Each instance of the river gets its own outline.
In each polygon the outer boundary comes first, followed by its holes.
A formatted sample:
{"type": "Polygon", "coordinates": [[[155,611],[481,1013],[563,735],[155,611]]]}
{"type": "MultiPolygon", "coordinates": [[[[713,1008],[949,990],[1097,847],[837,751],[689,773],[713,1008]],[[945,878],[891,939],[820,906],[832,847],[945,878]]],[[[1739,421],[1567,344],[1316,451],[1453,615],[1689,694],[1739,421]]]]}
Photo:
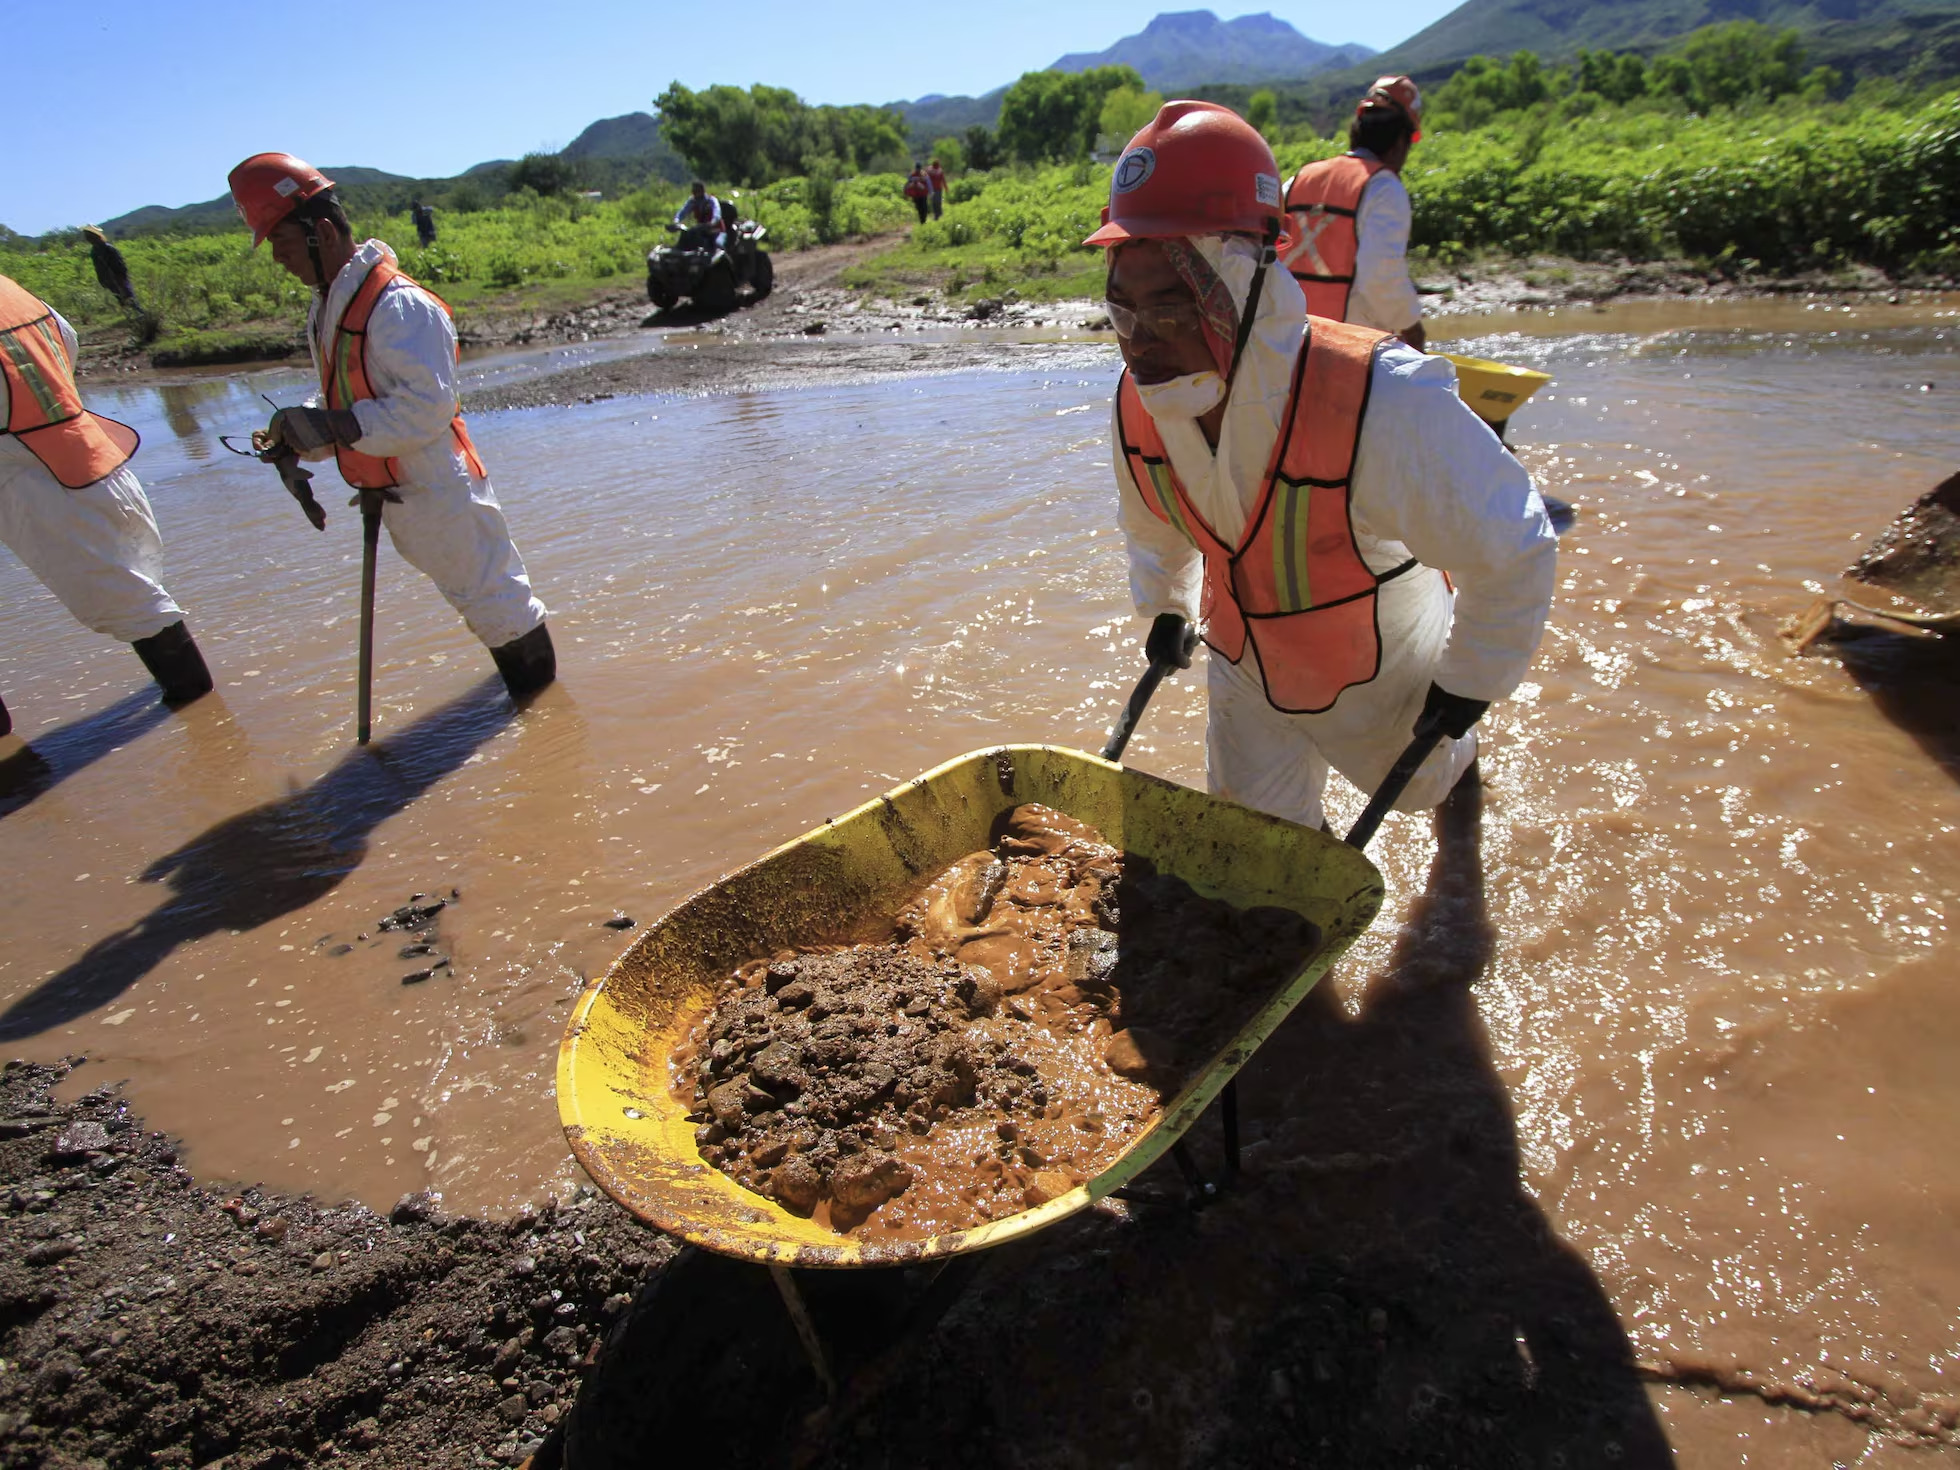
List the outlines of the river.
{"type": "MultiPolygon", "coordinates": [[[[650,920],[727,869],[957,752],[1009,740],[1095,748],[1141,662],[1112,515],[1107,431],[1113,352],[1055,347],[1036,369],[490,413],[472,421],[557,636],[562,681],[522,715],[509,711],[484,653],[425,581],[382,550],[375,747],[352,746],[359,520],[330,493],[328,533],[314,534],[265,468],[216,447],[302,386],[280,370],[91,392],[93,405],[136,426],[178,596],[217,676],[218,696],[166,714],[129,651],[85,632],[9,557],[0,560],[0,688],[29,747],[0,740],[0,1035],[10,1056],[88,1055],[70,1088],[120,1081],[150,1125],[183,1137],[200,1176],[386,1204],[428,1186],[452,1209],[500,1212],[576,1183],[551,1100],[556,1043],[572,996],[630,940],[605,919],[650,920]],[[429,962],[376,923],[416,894],[448,899],[431,938],[452,967],[406,985],[429,962]]],[[[1461,350],[1545,368],[1556,380],[1514,420],[1513,440],[1544,491],[1576,504],[1551,625],[1528,683],[1488,719],[1481,894],[1495,937],[1473,988],[1490,1068],[1509,1101],[1525,1188],[1600,1279],[1644,1366],[1679,1386],[1655,1392],[1686,1463],[1806,1464],[1891,1453],[1846,1416],[1792,1413],[1805,1396],[1945,1445],[1960,1407],[1960,1183],[1948,1152],[1960,1103],[1960,1008],[1955,1007],[1960,738],[1882,675],[1789,655],[1776,633],[1910,500],[1951,472],[1959,313],[1951,301],[1843,310],[1811,302],[1647,307],[1446,323],[1461,350]]],[[[1376,842],[1390,906],[1329,983],[1356,1017],[1392,970],[1436,853],[1428,818],[1395,817],[1376,842]]],[[[1177,780],[1202,782],[1202,690],[1181,677],[1153,705],[1129,759],[1177,780]]],[[[474,381],[540,369],[536,356],[475,364],[474,381]]]]}

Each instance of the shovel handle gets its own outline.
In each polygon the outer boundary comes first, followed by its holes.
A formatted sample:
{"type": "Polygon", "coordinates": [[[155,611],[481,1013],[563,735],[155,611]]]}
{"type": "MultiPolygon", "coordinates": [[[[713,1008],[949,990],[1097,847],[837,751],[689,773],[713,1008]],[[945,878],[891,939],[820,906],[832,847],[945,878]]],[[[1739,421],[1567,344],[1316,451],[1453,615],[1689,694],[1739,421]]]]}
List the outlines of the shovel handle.
{"type": "MultiPolygon", "coordinates": [[[[1112,730],[1101,754],[1103,759],[1113,762],[1119,761],[1142,715],[1164,678],[1176,670],[1177,666],[1168,662],[1152,661],[1137,684],[1112,730]]],[[[1196,627],[1187,627],[1182,650],[1187,662],[1195,650],[1198,640],[1196,627]]]]}
{"type": "Polygon", "coordinates": [[[1344,839],[1347,844],[1359,850],[1365,849],[1388,812],[1444,735],[1440,725],[1419,723],[1413,739],[1396,761],[1373,795],[1360,817],[1344,839]]]}

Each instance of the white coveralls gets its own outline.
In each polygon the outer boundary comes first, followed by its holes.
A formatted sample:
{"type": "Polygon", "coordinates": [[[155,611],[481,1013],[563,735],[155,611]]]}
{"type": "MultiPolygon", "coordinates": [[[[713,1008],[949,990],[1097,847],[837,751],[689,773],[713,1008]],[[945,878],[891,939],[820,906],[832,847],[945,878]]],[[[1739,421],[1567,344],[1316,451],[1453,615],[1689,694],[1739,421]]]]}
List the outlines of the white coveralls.
{"type": "MultiPolygon", "coordinates": [[[[184,619],[184,613],[161,584],[162,543],[156,519],[138,478],[127,463],[93,485],[74,490],[64,487],[28,448],[11,435],[0,435],[0,543],[4,543],[86,628],[125,642],[143,640],[184,619]]],[[[77,354],[77,339],[71,325],[54,314],[71,362],[77,354]]],[[[7,382],[0,376],[0,426],[12,416],[7,382]]]]}
{"type": "MultiPolygon", "coordinates": [[[[448,312],[424,289],[403,282],[384,293],[369,319],[365,370],[375,397],[351,405],[363,433],[355,448],[363,454],[399,460],[401,502],[384,504],[383,521],[396,552],[430,579],[486,647],[497,648],[531,631],[545,620],[548,611],[533,592],[522,557],[515,546],[489,479],[473,475],[449,428],[458,408],[456,334],[448,312]]],[[[372,265],[396,260],[386,243],[368,239],[335,278],[322,311],[317,296],[309,312],[309,338],[316,370],[332,349],[333,330],[372,265]]],[[[315,461],[333,458],[330,448],[303,457],[315,461]]]]}
{"type": "MultiPolygon", "coordinates": [[[[1407,249],[1412,226],[1412,207],[1408,191],[1397,173],[1383,168],[1364,187],[1356,212],[1357,254],[1346,316],[1346,321],[1400,334],[1421,321],[1421,301],[1407,270],[1407,249]]],[[[1375,156],[1365,149],[1355,149],[1354,155],[1372,160],[1375,156]]]]}
{"type": "MultiPolygon", "coordinates": [[[[1321,796],[1329,766],[1371,793],[1409,742],[1432,681],[1462,697],[1493,702],[1511,693],[1527,672],[1550,606],[1556,571],[1556,539],[1527,472],[1458,397],[1451,364],[1397,344],[1378,356],[1351,481],[1351,518],[1361,556],[1379,574],[1415,556],[1422,564],[1379,588],[1380,670],[1373,681],[1346,689],[1328,711],[1313,715],[1289,715],[1272,708],[1250,650],[1237,666],[1208,653],[1207,780],[1212,793],[1308,826],[1322,822],[1321,796]]],[[[1301,288],[1283,268],[1268,269],[1254,328],[1232,390],[1215,456],[1194,417],[1152,413],[1174,469],[1196,508],[1225,543],[1237,545],[1257,504],[1288,401],[1306,315],[1301,288]]],[[[1197,618],[1204,565],[1196,547],[1148,509],[1118,452],[1119,523],[1127,538],[1133,601],[1145,625],[1164,611],[1197,618]]],[[[1405,812],[1433,807],[1445,797],[1477,753],[1475,732],[1435,749],[1396,804],[1405,812]]],[[[1194,239],[1244,310],[1257,248],[1243,240],[1210,235],[1194,239]]]]}

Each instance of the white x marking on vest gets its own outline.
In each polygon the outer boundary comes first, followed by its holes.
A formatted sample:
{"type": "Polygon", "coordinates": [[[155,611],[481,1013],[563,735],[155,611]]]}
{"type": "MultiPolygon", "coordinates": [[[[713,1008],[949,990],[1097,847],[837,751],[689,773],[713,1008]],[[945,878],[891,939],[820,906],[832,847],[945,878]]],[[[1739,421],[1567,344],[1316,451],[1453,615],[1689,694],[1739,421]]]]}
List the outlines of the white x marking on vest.
{"type": "Polygon", "coordinates": [[[1334,217],[1328,213],[1323,205],[1316,204],[1294,212],[1301,226],[1300,238],[1288,255],[1286,263],[1291,266],[1304,255],[1308,260],[1308,274],[1327,275],[1334,274],[1317,247],[1318,238],[1334,221],[1334,217]]]}

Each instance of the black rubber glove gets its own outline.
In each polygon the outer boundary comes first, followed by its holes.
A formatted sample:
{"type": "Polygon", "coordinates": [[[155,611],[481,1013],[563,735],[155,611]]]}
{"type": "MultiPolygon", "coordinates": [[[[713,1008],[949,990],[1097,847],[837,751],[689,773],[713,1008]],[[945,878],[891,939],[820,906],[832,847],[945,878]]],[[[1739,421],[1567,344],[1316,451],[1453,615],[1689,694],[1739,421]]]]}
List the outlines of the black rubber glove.
{"type": "Polygon", "coordinates": [[[1422,713],[1415,726],[1415,733],[1422,734],[1434,729],[1453,739],[1465,736],[1489,708],[1489,703],[1451,694],[1432,682],[1428,692],[1422,713]]]}
{"type": "Polygon", "coordinates": [[[1146,657],[1152,663],[1162,663],[1178,669],[1190,669],[1196,640],[1183,616],[1175,613],[1163,613],[1156,616],[1146,639],[1145,648],[1146,657]]]}
{"type": "Polygon", "coordinates": [[[361,437],[361,425],[352,410],[332,410],[313,407],[288,407],[275,411],[266,431],[269,441],[284,444],[301,454],[313,453],[337,444],[352,445],[361,437]]]}

